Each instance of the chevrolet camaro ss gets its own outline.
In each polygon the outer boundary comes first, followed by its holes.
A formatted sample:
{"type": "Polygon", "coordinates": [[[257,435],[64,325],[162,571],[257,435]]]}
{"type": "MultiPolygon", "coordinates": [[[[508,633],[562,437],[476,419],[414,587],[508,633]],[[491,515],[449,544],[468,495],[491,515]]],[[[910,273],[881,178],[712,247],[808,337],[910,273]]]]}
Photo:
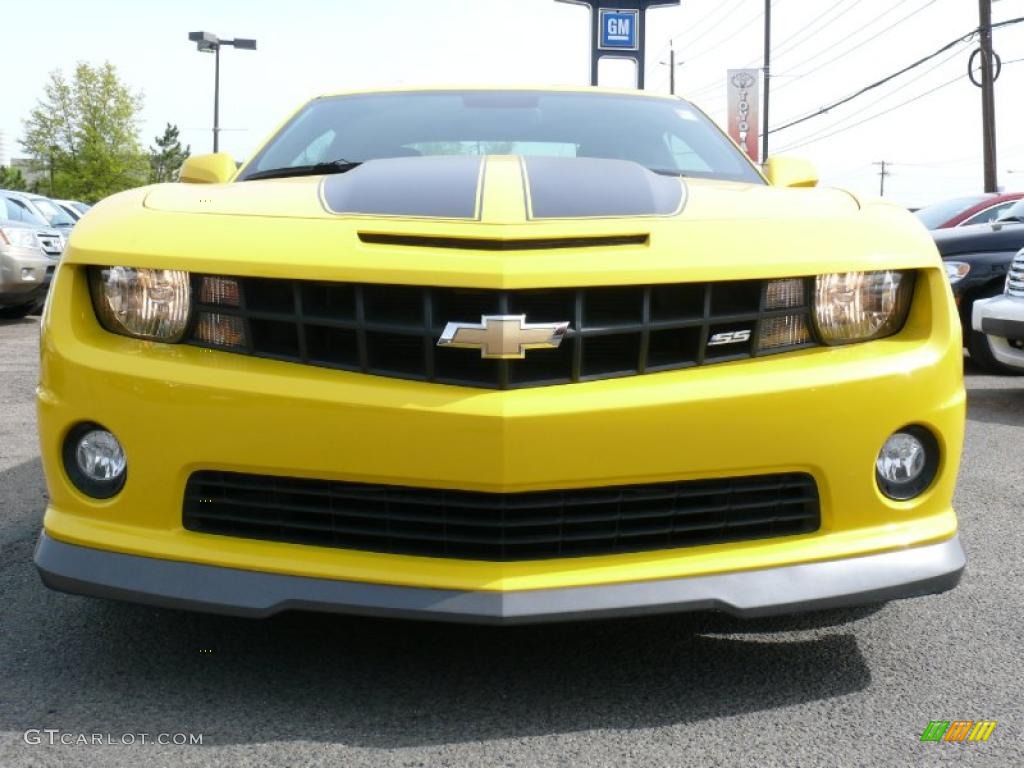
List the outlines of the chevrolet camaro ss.
{"type": "Polygon", "coordinates": [[[942,263],[927,230],[899,207],[816,185],[809,165],[777,157],[758,168],[696,108],[681,99],[605,89],[399,89],[320,97],[300,108],[240,169],[225,153],[189,159],[178,182],[130,190],[98,203],[75,228],[43,316],[38,421],[49,499],[35,561],[46,585],[67,592],[252,617],[299,609],[461,621],[521,622],[707,608],[752,617],[917,596],[951,589],[965,567],[952,500],[965,422],[960,326],[942,263]]]}

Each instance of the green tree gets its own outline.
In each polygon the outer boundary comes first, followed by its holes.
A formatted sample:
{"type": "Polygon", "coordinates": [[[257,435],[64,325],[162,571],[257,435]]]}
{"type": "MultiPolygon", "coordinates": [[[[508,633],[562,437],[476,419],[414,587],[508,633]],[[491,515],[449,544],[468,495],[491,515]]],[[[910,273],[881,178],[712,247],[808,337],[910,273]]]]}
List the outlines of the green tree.
{"type": "Polygon", "coordinates": [[[190,145],[182,148],[179,138],[179,130],[177,126],[168,123],[162,136],[154,137],[156,146],[151,146],[149,150],[150,174],[150,182],[157,183],[176,181],[181,166],[190,154],[190,145]]]}
{"type": "Polygon", "coordinates": [[[70,81],[59,70],[51,73],[42,97],[25,122],[25,136],[20,143],[33,158],[35,169],[44,173],[39,187],[52,196],[93,202],[113,193],[146,183],[149,169],[148,160],[139,143],[138,117],[142,106],[142,96],[131,91],[118,77],[115,67],[108,62],[97,66],[79,62],[70,81]]]}
{"type": "Polygon", "coordinates": [[[27,190],[27,184],[19,168],[8,167],[0,166],[0,189],[23,190],[27,190]]]}

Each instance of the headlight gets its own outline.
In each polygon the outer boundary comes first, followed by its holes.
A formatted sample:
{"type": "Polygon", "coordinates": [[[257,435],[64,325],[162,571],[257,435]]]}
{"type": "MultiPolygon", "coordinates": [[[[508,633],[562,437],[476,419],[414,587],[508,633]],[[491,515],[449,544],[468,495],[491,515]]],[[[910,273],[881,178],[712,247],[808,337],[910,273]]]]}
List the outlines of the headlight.
{"type": "Polygon", "coordinates": [[[39,246],[34,233],[31,230],[14,227],[0,227],[0,240],[9,245],[13,246],[29,248],[35,248],[39,246]]]}
{"type": "Polygon", "coordinates": [[[897,332],[903,325],[909,308],[913,285],[913,273],[894,271],[875,271],[825,274],[817,276],[815,292],[815,324],[821,340],[827,344],[840,344],[880,338],[897,332]]]}
{"type": "Polygon", "coordinates": [[[90,269],[90,286],[95,311],[102,325],[109,331],[138,338],[174,343],[182,338],[188,325],[190,309],[190,281],[188,272],[173,270],[151,269],[138,269],[126,267],[109,267],[90,269]]]}
{"type": "Polygon", "coordinates": [[[947,276],[951,285],[955,285],[966,277],[969,273],[971,268],[970,264],[957,261],[945,261],[944,264],[947,276]]]}

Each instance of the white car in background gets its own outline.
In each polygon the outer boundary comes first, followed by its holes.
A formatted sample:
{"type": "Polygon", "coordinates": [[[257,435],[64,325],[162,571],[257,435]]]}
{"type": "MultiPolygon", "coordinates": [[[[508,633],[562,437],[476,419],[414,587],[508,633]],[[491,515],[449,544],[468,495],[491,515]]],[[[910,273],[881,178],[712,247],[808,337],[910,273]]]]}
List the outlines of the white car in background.
{"type": "Polygon", "coordinates": [[[987,335],[992,354],[1001,363],[1017,372],[1024,373],[1024,248],[1014,258],[1008,272],[1004,294],[988,299],[975,301],[973,308],[972,325],[974,329],[987,335]]]}

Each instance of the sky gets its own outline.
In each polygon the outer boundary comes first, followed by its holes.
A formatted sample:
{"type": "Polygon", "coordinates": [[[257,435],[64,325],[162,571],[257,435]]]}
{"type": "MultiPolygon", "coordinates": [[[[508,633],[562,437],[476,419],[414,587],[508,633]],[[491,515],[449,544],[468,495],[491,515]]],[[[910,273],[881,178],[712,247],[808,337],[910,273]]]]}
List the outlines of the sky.
{"type": "MultiPolygon", "coordinates": [[[[146,147],[168,122],[176,124],[194,153],[212,150],[213,56],[196,52],[187,32],[206,29],[224,38],[257,38],[257,51],[223,49],[221,57],[221,149],[244,159],[299,105],[316,94],[382,86],[430,84],[587,84],[589,80],[589,11],[584,7],[547,0],[332,0],[179,0],[169,3],[146,0],[50,0],[38,9],[46,23],[32,25],[28,6],[21,13],[25,33],[4,34],[0,52],[0,130],[7,156],[21,156],[22,123],[38,100],[50,71],[71,72],[77,61],[114,63],[125,83],[145,96],[139,136],[146,147]],[[46,29],[42,39],[27,30],[46,29]]],[[[823,183],[871,195],[879,192],[878,161],[887,160],[886,197],[916,207],[945,197],[982,192],[980,92],[965,75],[976,40],[961,44],[910,73],[835,110],[770,136],[770,153],[799,155],[816,163],[823,183]]],[[[969,33],[978,23],[975,0],[772,0],[771,124],[777,126],[813,112],[969,33]]],[[[682,0],[680,6],[648,11],[647,90],[667,92],[669,40],[678,56],[676,91],[724,124],[726,113],[725,71],[730,68],[762,65],[764,0],[682,0]]],[[[1005,65],[996,85],[999,184],[1007,191],[1024,191],[1024,60],[1024,23],[994,31],[994,44],[1005,65]]],[[[1024,0],[994,0],[994,21],[1024,16],[1024,0]]],[[[629,85],[622,67],[602,70],[602,85],[629,85]]]]}

